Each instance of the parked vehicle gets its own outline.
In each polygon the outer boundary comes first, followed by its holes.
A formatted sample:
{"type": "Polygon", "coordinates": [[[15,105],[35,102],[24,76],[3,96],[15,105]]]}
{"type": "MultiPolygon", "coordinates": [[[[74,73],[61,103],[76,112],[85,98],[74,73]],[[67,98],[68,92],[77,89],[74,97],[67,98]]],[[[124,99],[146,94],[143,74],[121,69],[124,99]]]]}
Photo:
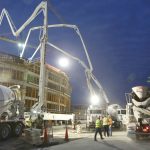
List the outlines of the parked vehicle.
{"type": "Polygon", "coordinates": [[[35,126],[32,127],[35,127],[39,125],[37,123],[36,125],[34,124],[38,122],[37,120],[39,117],[39,115],[43,117],[41,118],[44,120],[66,121],[70,121],[74,124],[75,116],[74,114],[60,114],[45,112],[34,112],[34,110],[37,110],[35,106],[31,108],[31,112],[24,112],[24,104],[21,98],[20,90],[20,86],[19,85],[11,86],[13,87],[8,87],[1,85],[0,86],[0,140],[5,140],[11,136],[18,136],[22,135],[23,130],[26,126],[30,127],[32,122],[35,126]],[[31,122],[30,121],[31,118],[31,122]]]}
{"type": "Polygon", "coordinates": [[[137,86],[132,88],[132,92],[126,94],[127,102],[127,132],[128,134],[133,133],[135,133],[137,139],[139,139],[141,137],[146,137],[150,136],[150,89],[148,87],[142,86],[137,86]]]}
{"type": "Polygon", "coordinates": [[[97,117],[106,115],[106,108],[104,107],[94,105],[90,105],[87,110],[87,127],[88,129],[92,129],[95,128],[95,122],[97,117]]]}
{"type": "Polygon", "coordinates": [[[110,115],[113,121],[112,127],[115,128],[117,128],[121,129],[125,126],[126,120],[126,109],[123,109],[120,105],[116,104],[112,104],[108,106],[107,111],[108,115],[110,115]]]}
{"type": "Polygon", "coordinates": [[[105,105],[105,107],[93,105],[90,105],[87,110],[87,127],[90,128],[95,128],[95,123],[96,119],[98,116],[102,116],[102,117],[106,115],[108,116],[109,114],[112,118],[113,122],[113,127],[115,128],[119,128],[123,127],[124,123],[125,125],[126,115],[126,109],[123,109],[120,105],[116,104],[112,104],[107,107],[105,105]]]}
{"type": "Polygon", "coordinates": [[[21,135],[24,127],[23,112],[23,103],[22,105],[19,89],[20,88],[17,84],[17,86],[7,87],[0,85],[0,139],[3,140],[7,139],[10,135],[18,136],[21,135]]]}

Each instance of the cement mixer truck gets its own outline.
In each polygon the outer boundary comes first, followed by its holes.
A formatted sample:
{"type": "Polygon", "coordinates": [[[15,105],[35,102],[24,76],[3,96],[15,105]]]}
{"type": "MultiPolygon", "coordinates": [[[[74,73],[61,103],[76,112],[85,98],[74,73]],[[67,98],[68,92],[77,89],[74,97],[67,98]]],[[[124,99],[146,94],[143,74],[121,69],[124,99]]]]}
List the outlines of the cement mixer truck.
{"type": "Polygon", "coordinates": [[[87,128],[94,128],[95,126],[95,122],[97,117],[102,116],[102,117],[105,116],[110,115],[112,117],[113,123],[113,127],[116,128],[121,128],[123,124],[124,125],[125,124],[126,116],[126,109],[123,109],[120,105],[116,104],[112,104],[110,105],[106,106],[108,107],[104,106],[98,106],[90,105],[87,110],[87,128]]]}
{"type": "Polygon", "coordinates": [[[130,93],[126,93],[127,105],[127,132],[129,136],[131,133],[136,135],[136,138],[139,139],[141,137],[146,137],[150,136],[150,88],[143,86],[137,86],[132,88],[132,92],[130,93]]]}
{"type": "Polygon", "coordinates": [[[89,130],[95,128],[95,123],[96,119],[100,116],[102,116],[106,115],[106,108],[101,106],[94,105],[90,105],[87,110],[87,122],[86,126],[89,130]]]}
{"type": "MultiPolygon", "coordinates": [[[[37,108],[33,105],[30,112],[24,112],[24,104],[21,98],[20,87],[19,85],[15,85],[10,87],[5,87],[7,86],[0,85],[0,140],[5,140],[11,136],[20,136],[24,130],[26,124],[29,118],[31,118],[33,124],[37,120],[39,115],[43,116],[43,120],[57,120],[55,121],[62,120],[71,120],[73,123],[74,121],[74,114],[59,114],[43,112],[37,113],[38,112],[33,113],[35,109],[37,108]]],[[[37,102],[36,106],[38,104],[37,102]]],[[[38,125],[37,123],[36,125],[38,125]]]]}
{"type": "Polygon", "coordinates": [[[126,121],[126,109],[124,109],[118,104],[112,104],[108,106],[107,110],[107,114],[110,115],[113,121],[113,123],[112,127],[120,129],[123,129],[125,127],[126,121]]]}
{"type": "Polygon", "coordinates": [[[7,87],[0,85],[0,140],[4,140],[8,138],[8,137],[14,135],[12,136],[17,136],[21,135],[24,127],[23,118],[23,104],[21,100],[20,91],[20,87],[17,85],[11,87],[7,87]]]}

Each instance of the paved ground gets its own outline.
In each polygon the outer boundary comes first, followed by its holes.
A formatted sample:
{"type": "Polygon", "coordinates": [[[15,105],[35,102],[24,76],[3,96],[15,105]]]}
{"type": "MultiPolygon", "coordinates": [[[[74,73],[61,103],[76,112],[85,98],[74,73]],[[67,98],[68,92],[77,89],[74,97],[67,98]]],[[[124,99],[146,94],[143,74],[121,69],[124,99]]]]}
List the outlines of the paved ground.
{"type": "MultiPolygon", "coordinates": [[[[53,131],[53,139],[50,135],[49,139],[49,143],[50,144],[46,145],[46,148],[42,148],[38,142],[38,146],[31,144],[33,142],[25,140],[25,136],[23,136],[19,138],[11,138],[6,141],[0,141],[0,150],[42,150],[57,149],[62,149],[66,150],[70,148],[67,147],[74,145],[75,150],[78,149],[78,145],[80,145],[84,147],[84,148],[87,147],[87,150],[89,149],[88,144],[90,144],[90,143],[95,145],[94,140],[94,132],[89,132],[85,130],[82,130],[81,133],[77,133],[76,130],[74,130],[70,128],[69,127],[67,131],[68,135],[68,141],[65,140],[66,136],[66,128],[64,127],[58,128],[60,127],[56,127],[53,131]],[[51,146],[53,145],[58,145],[56,146],[51,146]]],[[[119,144],[118,143],[118,141],[121,141],[122,145],[125,146],[129,143],[132,146],[129,146],[133,148],[132,144],[133,145],[136,145],[131,143],[133,142],[131,141],[136,141],[129,138],[126,136],[126,132],[122,131],[117,131],[113,132],[113,137],[106,137],[102,142],[99,137],[98,139],[98,143],[96,145],[101,143],[101,146],[105,148],[105,147],[115,149],[121,150],[121,148],[118,148],[119,147],[123,147],[119,144]],[[117,145],[119,146],[117,147],[114,146],[117,145]]],[[[147,146],[147,143],[144,145],[147,146]]],[[[97,148],[96,146],[95,150],[97,148]]],[[[136,149],[135,147],[134,149],[136,149]]]]}
{"type": "MultiPolygon", "coordinates": [[[[77,131],[70,128],[71,127],[67,128],[68,138],[66,135],[66,128],[64,127],[55,127],[53,130],[53,136],[50,136],[48,137],[49,141],[50,144],[48,145],[53,145],[66,143],[66,142],[78,139],[88,136],[87,134],[88,134],[87,132],[83,131],[83,133],[77,133],[75,132],[77,131]]],[[[12,137],[8,139],[5,141],[0,141],[0,150],[29,150],[34,148],[35,147],[40,147],[41,143],[39,142],[35,144],[34,143],[33,145],[31,140],[27,140],[27,139],[24,134],[23,136],[22,136],[18,138],[13,137],[12,139],[12,137]]],[[[52,133],[51,131],[50,133],[52,133]]],[[[33,140],[34,142],[34,139],[33,140]]]]}
{"type": "MultiPolygon", "coordinates": [[[[96,143],[93,139],[86,137],[78,140],[74,140],[69,142],[65,144],[61,144],[51,147],[46,147],[39,150],[150,150],[149,149],[150,144],[149,141],[143,141],[137,142],[127,137],[115,136],[113,137],[106,138],[103,140],[98,140],[96,143]]],[[[34,150],[38,150],[39,149],[32,149],[34,150]]]]}

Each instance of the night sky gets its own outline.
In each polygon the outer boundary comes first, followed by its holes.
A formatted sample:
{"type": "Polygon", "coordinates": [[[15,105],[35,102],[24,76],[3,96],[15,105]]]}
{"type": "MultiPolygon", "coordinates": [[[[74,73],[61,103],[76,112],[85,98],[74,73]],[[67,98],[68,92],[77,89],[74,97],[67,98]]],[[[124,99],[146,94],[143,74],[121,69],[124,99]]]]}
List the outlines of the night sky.
{"type": "MultiPolygon", "coordinates": [[[[125,106],[125,93],[131,91],[131,87],[138,85],[144,85],[149,86],[148,79],[150,75],[150,52],[150,0],[74,0],[49,0],[48,20],[49,24],[56,24],[61,23],[74,24],[78,26],[82,35],[92,62],[94,70],[94,74],[102,85],[109,99],[110,103],[118,103],[123,106],[125,106]]],[[[61,29],[50,29],[48,33],[49,37],[49,41],[62,48],[66,51],[79,58],[87,63],[86,59],[80,40],[73,30],[60,28],[61,29]]],[[[42,0],[1,0],[0,3],[0,13],[4,7],[6,8],[10,15],[17,29],[27,20],[36,7],[42,0]]],[[[85,104],[89,103],[89,98],[88,91],[84,74],[84,69],[76,62],[72,61],[69,68],[63,69],[70,77],[72,88],[72,100],[73,104],[85,104]]],[[[17,39],[13,37],[5,17],[0,28],[0,36],[4,36],[16,40],[25,40],[27,33],[30,27],[41,25],[43,24],[43,15],[40,15],[21,34],[17,39]]],[[[49,47],[47,49],[46,62],[57,67],[57,59],[63,55],[49,47]]],[[[20,50],[15,44],[11,44],[0,40],[0,51],[4,51],[12,54],[19,55],[20,50]]],[[[30,39],[29,44],[36,46],[38,45],[40,31],[33,33],[30,39]]],[[[25,53],[24,57],[29,58],[34,51],[34,49],[28,48],[25,53]]],[[[40,57],[38,53],[35,57],[36,58],[40,57]]]]}

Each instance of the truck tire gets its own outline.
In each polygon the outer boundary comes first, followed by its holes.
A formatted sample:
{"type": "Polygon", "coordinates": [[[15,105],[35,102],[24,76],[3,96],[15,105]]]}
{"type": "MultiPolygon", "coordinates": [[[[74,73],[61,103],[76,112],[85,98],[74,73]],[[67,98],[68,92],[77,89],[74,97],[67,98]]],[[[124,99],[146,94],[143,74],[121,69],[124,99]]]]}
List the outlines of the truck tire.
{"type": "Polygon", "coordinates": [[[0,139],[3,140],[7,140],[5,139],[9,138],[11,132],[11,128],[9,124],[2,124],[0,128],[0,139]]]}
{"type": "Polygon", "coordinates": [[[23,125],[20,123],[16,123],[13,128],[13,135],[17,137],[21,135],[23,131],[23,125]]]}
{"type": "Polygon", "coordinates": [[[7,112],[3,112],[1,115],[1,118],[5,119],[3,120],[8,120],[9,116],[7,112]]]}

